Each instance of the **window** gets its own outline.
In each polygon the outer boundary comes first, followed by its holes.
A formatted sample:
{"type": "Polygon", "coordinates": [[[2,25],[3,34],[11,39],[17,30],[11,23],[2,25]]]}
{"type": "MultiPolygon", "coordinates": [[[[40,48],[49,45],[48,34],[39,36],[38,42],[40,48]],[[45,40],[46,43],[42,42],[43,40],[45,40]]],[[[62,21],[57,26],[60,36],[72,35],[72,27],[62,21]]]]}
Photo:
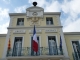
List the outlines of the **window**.
{"type": "Polygon", "coordinates": [[[24,18],[18,18],[17,23],[17,25],[21,26],[24,25],[24,18]]]}
{"type": "MultiPolygon", "coordinates": [[[[77,58],[80,58],[80,41],[72,41],[73,51],[74,49],[74,54],[75,54],[77,58]]],[[[77,60],[78,60],[78,59],[77,59],[77,60]]]]}
{"type": "Polygon", "coordinates": [[[53,25],[53,21],[52,17],[47,17],[46,20],[46,24],[49,25],[53,25]]]}
{"type": "Polygon", "coordinates": [[[13,49],[13,51],[12,55],[15,56],[21,56],[22,44],[22,37],[15,37],[13,49]]]}
{"type": "Polygon", "coordinates": [[[57,55],[57,48],[56,37],[54,36],[48,36],[48,40],[49,48],[49,54],[52,55],[57,55]]]}

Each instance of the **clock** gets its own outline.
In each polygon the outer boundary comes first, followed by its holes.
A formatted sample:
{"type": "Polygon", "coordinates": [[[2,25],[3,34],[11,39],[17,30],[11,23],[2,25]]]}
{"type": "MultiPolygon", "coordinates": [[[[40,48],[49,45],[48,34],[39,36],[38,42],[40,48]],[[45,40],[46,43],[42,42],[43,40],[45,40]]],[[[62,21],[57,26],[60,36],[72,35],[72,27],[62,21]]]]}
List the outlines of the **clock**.
{"type": "Polygon", "coordinates": [[[33,12],[32,15],[35,16],[39,14],[37,12],[33,12]]]}

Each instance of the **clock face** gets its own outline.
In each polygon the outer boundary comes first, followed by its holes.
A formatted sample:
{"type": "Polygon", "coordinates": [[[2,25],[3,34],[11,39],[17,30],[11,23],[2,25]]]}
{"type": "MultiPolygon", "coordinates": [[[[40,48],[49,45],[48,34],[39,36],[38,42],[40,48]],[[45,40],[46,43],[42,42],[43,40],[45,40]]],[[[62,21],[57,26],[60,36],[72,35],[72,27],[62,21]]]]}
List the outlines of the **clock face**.
{"type": "Polygon", "coordinates": [[[33,15],[38,15],[37,12],[33,12],[32,16],[33,15]]]}

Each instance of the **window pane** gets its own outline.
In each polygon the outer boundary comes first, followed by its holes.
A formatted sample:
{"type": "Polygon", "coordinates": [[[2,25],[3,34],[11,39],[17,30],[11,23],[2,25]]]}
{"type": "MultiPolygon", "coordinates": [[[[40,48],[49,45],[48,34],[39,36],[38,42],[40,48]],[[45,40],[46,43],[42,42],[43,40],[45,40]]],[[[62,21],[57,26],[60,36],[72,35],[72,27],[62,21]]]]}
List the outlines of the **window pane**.
{"type": "Polygon", "coordinates": [[[56,38],[55,36],[48,36],[48,40],[49,48],[49,54],[52,55],[57,55],[57,51],[58,53],[57,49],[56,38]]]}
{"type": "Polygon", "coordinates": [[[24,25],[24,18],[18,18],[17,23],[17,25],[24,25]]]}
{"type": "Polygon", "coordinates": [[[46,20],[46,24],[48,25],[52,25],[53,24],[53,20],[52,17],[47,17],[46,20]]]}
{"type": "Polygon", "coordinates": [[[15,37],[13,49],[13,51],[12,55],[15,56],[20,56],[21,55],[22,43],[22,37],[15,37]]]}

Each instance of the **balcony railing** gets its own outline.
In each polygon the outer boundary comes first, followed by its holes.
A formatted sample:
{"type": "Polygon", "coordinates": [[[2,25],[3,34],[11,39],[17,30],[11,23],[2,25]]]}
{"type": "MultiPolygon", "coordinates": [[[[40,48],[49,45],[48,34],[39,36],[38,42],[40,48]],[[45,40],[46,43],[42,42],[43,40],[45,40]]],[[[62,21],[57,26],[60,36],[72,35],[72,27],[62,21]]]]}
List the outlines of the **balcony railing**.
{"type": "Polygon", "coordinates": [[[34,52],[31,48],[32,47],[22,47],[24,48],[20,48],[12,49],[7,51],[7,57],[10,56],[34,56],[47,55],[63,55],[63,51],[61,50],[59,49],[61,48],[57,48],[51,47],[52,48],[44,47],[40,47],[38,50],[38,52],[34,52]]]}
{"type": "Polygon", "coordinates": [[[80,60],[80,53],[76,52],[71,54],[73,55],[73,58],[75,60],[80,60]]]}

